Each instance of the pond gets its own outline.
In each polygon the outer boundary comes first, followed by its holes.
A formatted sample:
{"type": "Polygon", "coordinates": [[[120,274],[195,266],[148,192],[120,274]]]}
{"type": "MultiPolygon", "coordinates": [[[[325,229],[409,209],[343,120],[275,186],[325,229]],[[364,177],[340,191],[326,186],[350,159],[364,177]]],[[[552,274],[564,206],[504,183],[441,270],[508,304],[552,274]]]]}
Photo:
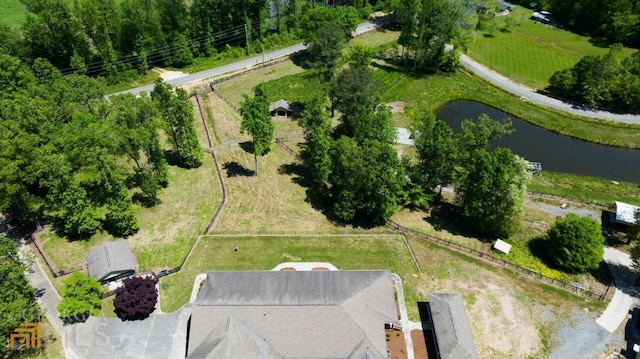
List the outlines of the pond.
{"type": "Polygon", "coordinates": [[[452,102],[438,109],[437,117],[445,121],[456,131],[460,131],[461,121],[465,119],[476,119],[483,113],[496,120],[511,118],[515,132],[509,135],[502,137],[490,143],[492,147],[508,147],[515,153],[530,161],[542,163],[543,170],[598,177],[606,179],[636,183],[640,182],[640,151],[600,145],[557,134],[537,127],[497,109],[474,101],[462,100],[452,102]]]}

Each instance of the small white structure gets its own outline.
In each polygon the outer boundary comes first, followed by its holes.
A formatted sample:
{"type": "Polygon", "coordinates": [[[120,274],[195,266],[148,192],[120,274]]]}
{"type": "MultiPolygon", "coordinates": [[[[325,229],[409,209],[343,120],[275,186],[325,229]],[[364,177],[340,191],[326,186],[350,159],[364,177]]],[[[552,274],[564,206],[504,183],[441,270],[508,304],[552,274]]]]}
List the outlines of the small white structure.
{"type": "Polygon", "coordinates": [[[502,253],[507,254],[509,253],[512,245],[500,239],[497,239],[497,240],[493,247],[496,250],[502,253]]]}
{"type": "Polygon", "coordinates": [[[617,201],[615,201],[616,211],[616,222],[619,223],[629,225],[633,225],[636,223],[635,214],[638,211],[640,211],[640,207],[625,203],[617,201]]]}

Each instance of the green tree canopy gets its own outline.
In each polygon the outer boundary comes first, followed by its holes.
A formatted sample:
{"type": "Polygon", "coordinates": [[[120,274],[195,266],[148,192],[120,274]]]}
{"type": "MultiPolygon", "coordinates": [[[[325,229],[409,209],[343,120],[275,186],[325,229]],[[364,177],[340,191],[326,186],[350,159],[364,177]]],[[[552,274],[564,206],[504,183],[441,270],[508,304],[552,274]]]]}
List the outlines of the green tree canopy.
{"type": "Polygon", "coordinates": [[[589,270],[598,268],[604,253],[604,243],[605,239],[600,226],[594,219],[587,217],[581,217],[573,213],[568,213],[566,218],[558,218],[547,234],[547,247],[548,253],[557,266],[569,272],[584,272],[589,270]]]}
{"type": "Polygon", "coordinates": [[[95,279],[80,272],[76,271],[63,281],[64,286],[61,292],[62,297],[62,301],[57,308],[61,318],[69,322],[85,321],[89,316],[98,314],[101,307],[101,298],[102,288],[99,282],[95,279]]]}
{"type": "Polygon", "coordinates": [[[0,313],[0,341],[0,357],[5,357],[7,349],[8,340],[11,332],[24,322],[37,322],[40,318],[39,308],[36,302],[34,289],[30,284],[25,274],[30,270],[19,257],[17,243],[3,235],[0,235],[0,274],[0,313]]]}
{"type": "Polygon", "coordinates": [[[458,155],[458,145],[457,138],[449,126],[443,121],[435,118],[434,114],[430,112],[425,112],[415,119],[412,131],[413,137],[417,152],[418,162],[413,180],[421,185],[424,192],[432,191],[438,185],[443,186],[452,183],[454,178],[458,155]]]}
{"type": "Polygon", "coordinates": [[[258,168],[257,157],[266,154],[270,149],[271,143],[274,138],[275,128],[269,112],[269,103],[264,92],[264,86],[261,84],[254,89],[255,95],[252,99],[245,95],[245,100],[241,105],[241,111],[243,118],[241,124],[241,133],[248,132],[252,137],[252,141],[254,157],[256,168],[256,174],[258,174],[258,168]]]}

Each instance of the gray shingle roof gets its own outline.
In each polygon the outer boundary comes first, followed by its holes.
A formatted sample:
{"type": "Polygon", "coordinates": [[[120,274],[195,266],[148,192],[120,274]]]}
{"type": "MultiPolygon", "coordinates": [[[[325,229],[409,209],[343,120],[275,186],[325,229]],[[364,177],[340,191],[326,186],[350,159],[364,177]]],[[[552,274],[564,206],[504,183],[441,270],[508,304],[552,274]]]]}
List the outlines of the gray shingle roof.
{"type": "Polygon", "coordinates": [[[95,248],[87,254],[86,259],[88,270],[90,275],[100,281],[104,281],[119,275],[129,273],[135,273],[136,266],[128,241],[122,240],[123,241],[106,242],[95,248]]]}
{"type": "Polygon", "coordinates": [[[189,358],[209,358],[203,354],[215,349],[224,342],[245,342],[242,346],[229,346],[228,358],[256,358],[262,356],[248,356],[243,350],[250,346],[252,351],[266,349],[263,345],[268,344],[268,352],[281,358],[368,358],[383,359],[387,358],[384,324],[398,320],[391,279],[389,271],[248,271],[242,272],[209,272],[205,283],[193,305],[189,341],[189,358]],[[221,335],[221,322],[229,329],[221,335]]]}
{"type": "Polygon", "coordinates": [[[286,100],[282,99],[279,100],[270,104],[269,109],[270,113],[271,112],[280,108],[284,109],[288,111],[291,111],[290,105],[286,100]]]}
{"type": "Polygon", "coordinates": [[[462,299],[461,295],[457,293],[429,293],[429,304],[435,332],[438,349],[441,359],[477,359],[478,355],[475,344],[462,299]]]}

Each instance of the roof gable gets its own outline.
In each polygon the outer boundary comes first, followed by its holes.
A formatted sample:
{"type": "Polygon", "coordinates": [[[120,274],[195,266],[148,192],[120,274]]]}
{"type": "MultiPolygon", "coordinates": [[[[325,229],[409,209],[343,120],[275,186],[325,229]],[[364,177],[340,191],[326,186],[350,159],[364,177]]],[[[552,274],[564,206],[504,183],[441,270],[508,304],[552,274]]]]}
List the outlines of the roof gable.
{"type": "Polygon", "coordinates": [[[457,359],[461,358],[470,359],[477,359],[478,355],[475,344],[462,299],[461,295],[457,293],[429,293],[429,305],[433,322],[438,350],[442,359],[457,359]]]}
{"type": "Polygon", "coordinates": [[[88,270],[90,275],[100,281],[108,280],[110,276],[130,272],[135,272],[136,266],[128,241],[122,240],[123,241],[106,242],[95,248],[87,254],[86,259],[88,270]]]}

